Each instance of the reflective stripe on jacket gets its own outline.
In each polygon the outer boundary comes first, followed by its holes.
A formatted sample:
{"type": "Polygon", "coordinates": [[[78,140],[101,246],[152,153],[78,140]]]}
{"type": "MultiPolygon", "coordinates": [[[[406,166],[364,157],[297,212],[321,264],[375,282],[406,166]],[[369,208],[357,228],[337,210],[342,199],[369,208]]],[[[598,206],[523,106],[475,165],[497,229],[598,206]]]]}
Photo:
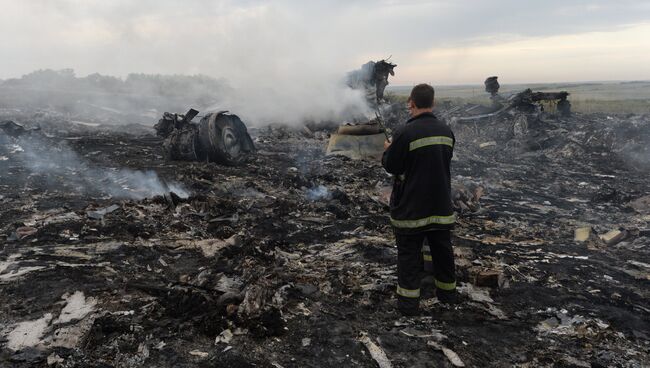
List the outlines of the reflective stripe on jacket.
{"type": "Polygon", "coordinates": [[[407,233],[426,231],[432,229],[449,229],[455,222],[451,199],[450,167],[455,139],[452,131],[446,124],[440,121],[431,113],[424,113],[411,119],[394,132],[392,145],[384,152],[382,163],[385,169],[395,176],[390,206],[391,222],[396,231],[407,233]]]}

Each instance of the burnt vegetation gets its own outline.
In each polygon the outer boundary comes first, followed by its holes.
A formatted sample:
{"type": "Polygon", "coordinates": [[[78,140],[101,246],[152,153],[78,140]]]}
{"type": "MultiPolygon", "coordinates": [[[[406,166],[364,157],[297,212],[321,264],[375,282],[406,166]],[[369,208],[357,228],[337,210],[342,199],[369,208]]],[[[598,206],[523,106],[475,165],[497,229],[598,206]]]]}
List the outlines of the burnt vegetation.
{"type": "MultiPolygon", "coordinates": [[[[528,99],[525,108],[501,101],[498,107],[441,104],[435,113],[452,125],[457,139],[453,164],[454,204],[459,216],[454,238],[461,303],[452,307],[439,303],[428,286],[423,295],[424,317],[403,317],[395,310],[396,248],[386,213],[391,179],[378,162],[325,154],[332,128],[271,126],[248,129],[257,149],[232,167],[211,162],[167,160],[163,140],[147,125],[76,124],[68,111],[19,107],[1,109],[0,143],[0,367],[324,367],[347,366],[375,367],[504,366],[531,367],[640,367],[648,365],[650,256],[649,115],[559,114],[528,99]]],[[[130,83],[145,83],[135,75],[123,81],[95,75],[79,79],[67,72],[40,72],[29,78],[68,80],[123,92],[130,83]]],[[[162,84],[173,79],[142,77],[147,83],[162,84]]],[[[20,80],[4,81],[3,86],[20,86],[20,80]]],[[[187,111],[187,104],[174,109],[165,106],[166,111],[187,111]]],[[[402,116],[395,106],[385,116],[402,116]]]]}

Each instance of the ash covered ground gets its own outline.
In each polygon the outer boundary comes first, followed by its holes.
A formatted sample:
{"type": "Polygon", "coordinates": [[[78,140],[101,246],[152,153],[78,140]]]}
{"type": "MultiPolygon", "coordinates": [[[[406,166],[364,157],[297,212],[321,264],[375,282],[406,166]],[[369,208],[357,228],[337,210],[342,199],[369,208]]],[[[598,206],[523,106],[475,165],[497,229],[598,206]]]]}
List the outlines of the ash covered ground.
{"type": "Polygon", "coordinates": [[[561,118],[546,114],[508,115],[462,123],[454,119],[455,108],[436,112],[452,123],[457,139],[452,171],[459,219],[454,238],[461,302],[453,307],[438,303],[429,284],[423,293],[424,316],[407,318],[395,311],[396,249],[387,214],[386,195],[391,180],[378,163],[325,155],[328,132],[272,127],[250,130],[259,151],[238,168],[198,162],[164,162],[161,141],[150,129],[135,125],[90,127],[43,113],[4,111],[2,115],[30,128],[38,125],[43,129],[14,138],[0,132],[0,367],[374,367],[444,367],[456,365],[506,367],[642,367],[650,365],[650,255],[650,189],[648,179],[650,116],[590,114],[561,118]]]}

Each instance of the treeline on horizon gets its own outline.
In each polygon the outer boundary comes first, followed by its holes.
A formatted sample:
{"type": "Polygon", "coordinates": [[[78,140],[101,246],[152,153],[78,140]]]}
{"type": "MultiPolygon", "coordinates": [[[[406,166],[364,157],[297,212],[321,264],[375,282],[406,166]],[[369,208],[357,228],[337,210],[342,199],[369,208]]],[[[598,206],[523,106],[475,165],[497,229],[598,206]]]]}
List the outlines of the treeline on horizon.
{"type": "Polygon", "coordinates": [[[72,69],[53,70],[48,68],[29,73],[19,78],[0,80],[0,108],[48,109],[88,117],[111,114],[110,109],[113,113],[139,115],[152,111],[157,114],[163,111],[184,112],[190,107],[202,109],[215,105],[221,98],[232,90],[224,80],[202,75],[170,75],[131,73],[126,78],[122,78],[95,73],[79,78],[72,69]]]}

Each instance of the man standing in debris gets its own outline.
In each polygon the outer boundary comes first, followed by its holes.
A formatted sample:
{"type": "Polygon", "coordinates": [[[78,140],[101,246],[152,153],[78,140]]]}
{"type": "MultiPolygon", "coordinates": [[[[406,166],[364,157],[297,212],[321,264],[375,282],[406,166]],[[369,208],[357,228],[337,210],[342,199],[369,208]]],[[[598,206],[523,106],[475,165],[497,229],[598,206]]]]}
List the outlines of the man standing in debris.
{"type": "Polygon", "coordinates": [[[412,89],[408,102],[408,106],[411,118],[394,133],[392,142],[386,141],[382,162],[385,169],[394,176],[394,184],[390,204],[390,217],[396,239],[398,251],[398,308],[403,314],[412,315],[419,313],[420,286],[423,257],[421,252],[423,243],[426,238],[430,248],[434,271],[434,281],[436,288],[436,295],[441,302],[454,303],[456,299],[455,267],[450,231],[455,221],[451,200],[450,167],[455,139],[452,131],[447,125],[436,118],[433,113],[434,88],[427,84],[419,84],[412,89]]]}

